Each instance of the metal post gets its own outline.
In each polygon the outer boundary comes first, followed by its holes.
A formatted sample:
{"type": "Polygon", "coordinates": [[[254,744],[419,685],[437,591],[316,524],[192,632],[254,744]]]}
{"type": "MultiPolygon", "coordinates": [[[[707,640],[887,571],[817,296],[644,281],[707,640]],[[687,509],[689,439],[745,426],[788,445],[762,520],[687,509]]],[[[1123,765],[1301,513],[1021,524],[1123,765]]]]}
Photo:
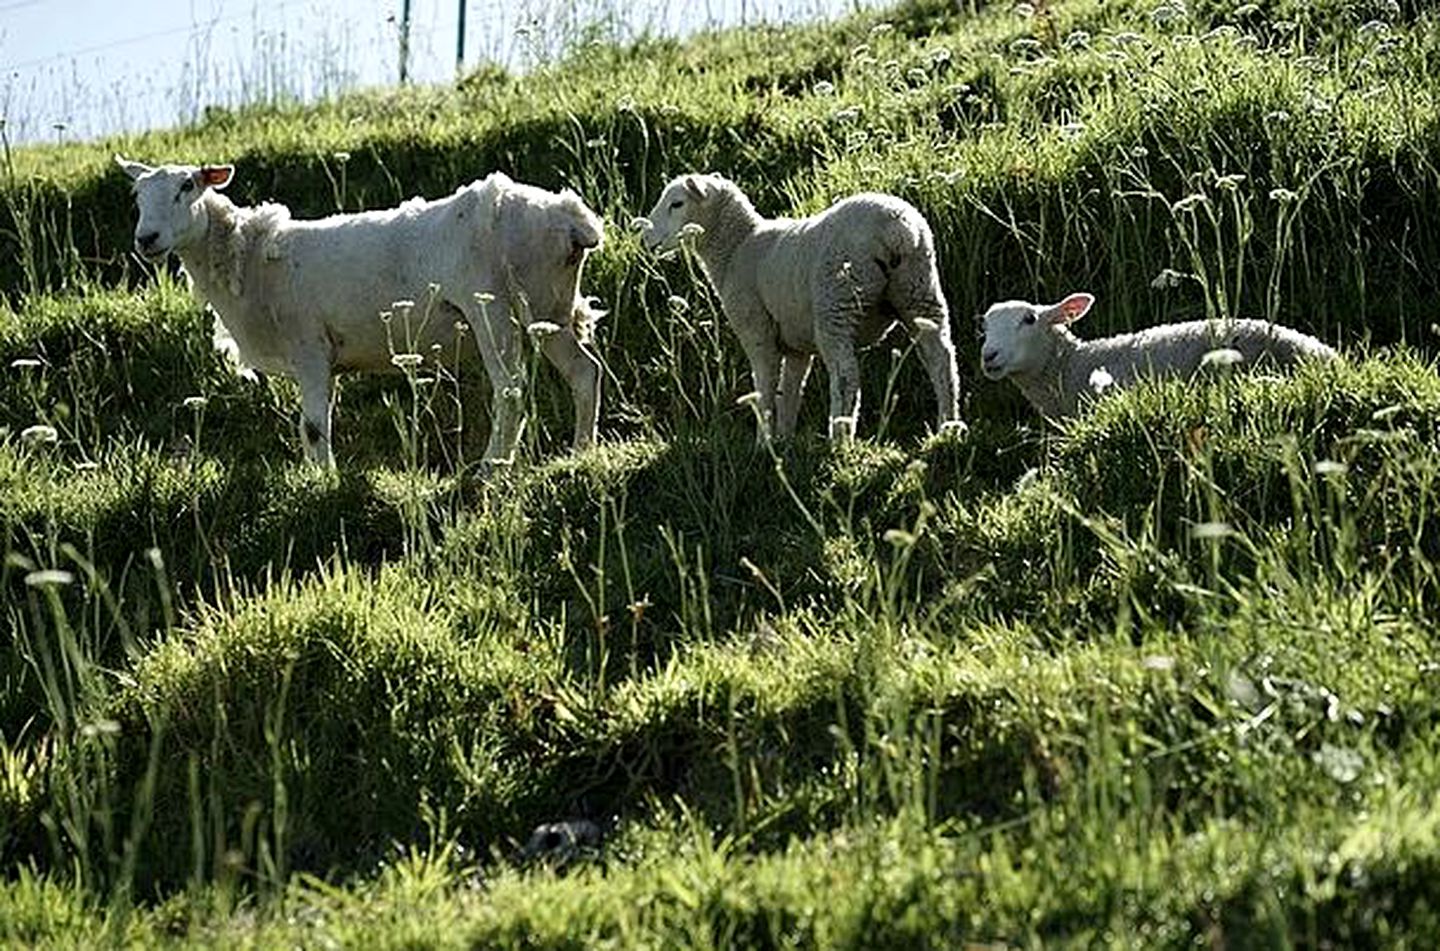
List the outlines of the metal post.
{"type": "Polygon", "coordinates": [[[400,51],[399,82],[403,85],[408,82],[408,66],[411,13],[411,0],[404,0],[402,10],[402,19],[400,27],[399,47],[400,51]]]}
{"type": "Polygon", "coordinates": [[[467,5],[466,0],[458,0],[458,18],[455,67],[457,76],[462,73],[464,66],[464,56],[466,32],[466,19],[467,5]]]}

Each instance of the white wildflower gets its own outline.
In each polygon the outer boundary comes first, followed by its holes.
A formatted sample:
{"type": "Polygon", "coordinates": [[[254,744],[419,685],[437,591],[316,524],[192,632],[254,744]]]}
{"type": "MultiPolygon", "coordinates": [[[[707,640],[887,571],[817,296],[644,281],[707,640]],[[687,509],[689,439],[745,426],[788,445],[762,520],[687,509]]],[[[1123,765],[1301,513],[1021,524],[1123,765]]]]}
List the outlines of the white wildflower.
{"type": "Polygon", "coordinates": [[[1198,206],[1209,202],[1209,197],[1202,193],[1193,193],[1178,200],[1172,204],[1171,209],[1172,213],[1191,212],[1198,206]]]}
{"type": "Polygon", "coordinates": [[[553,322],[540,320],[530,323],[526,329],[530,336],[538,340],[543,340],[560,332],[562,328],[557,324],[553,322]]]}
{"type": "Polygon", "coordinates": [[[1157,290],[1171,289],[1179,286],[1188,275],[1168,267],[1163,269],[1150,281],[1150,288],[1157,290]]]}
{"type": "Polygon", "coordinates": [[[889,529],[883,535],[883,540],[895,547],[900,548],[907,548],[913,546],[917,540],[916,536],[910,532],[899,529],[889,529]]]}
{"type": "Polygon", "coordinates": [[[1227,367],[1241,363],[1244,359],[1243,353],[1233,348],[1224,347],[1210,350],[1201,358],[1201,367],[1227,367]]]}
{"type": "Polygon", "coordinates": [[[64,586],[72,584],[75,580],[73,573],[59,569],[43,569],[30,572],[24,576],[24,582],[28,587],[38,588],[52,586],[64,586]]]}

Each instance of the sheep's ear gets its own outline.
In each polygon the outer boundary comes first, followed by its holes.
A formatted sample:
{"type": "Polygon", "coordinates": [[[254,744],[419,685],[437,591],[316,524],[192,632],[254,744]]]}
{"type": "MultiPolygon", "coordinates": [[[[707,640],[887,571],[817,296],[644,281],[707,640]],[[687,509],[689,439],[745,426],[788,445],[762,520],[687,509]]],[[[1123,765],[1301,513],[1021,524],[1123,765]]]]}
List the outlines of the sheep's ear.
{"type": "Polygon", "coordinates": [[[686,176],[683,180],[684,187],[691,196],[696,199],[704,199],[708,192],[709,186],[702,176],[692,174],[686,176]]]}
{"type": "Polygon", "coordinates": [[[577,214],[568,229],[569,245],[570,249],[566,261],[569,266],[576,266],[582,261],[585,251],[600,247],[603,235],[603,226],[600,221],[592,216],[577,214]]]}
{"type": "Polygon", "coordinates": [[[234,171],[233,165],[204,165],[198,171],[196,177],[200,184],[219,190],[225,188],[232,179],[234,171]]]}
{"type": "Polygon", "coordinates": [[[570,237],[573,245],[578,248],[587,250],[599,247],[603,237],[603,229],[598,221],[578,219],[570,227],[570,237]]]}
{"type": "Polygon", "coordinates": [[[114,156],[114,161],[124,172],[130,179],[137,180],[144,175],[152,171],[151,167],[139,162],[126,159],[117,153],[114,156]]]}
{"type": "Polygon", "coordinates": [[[1068,296],[1048,309],[1045,315],[1047,323],[1054,325],[1070,324],[1082,318],[1091,308],[1095,299],[1093,295],[1083,292],[1078,292],[1068,296]]]}

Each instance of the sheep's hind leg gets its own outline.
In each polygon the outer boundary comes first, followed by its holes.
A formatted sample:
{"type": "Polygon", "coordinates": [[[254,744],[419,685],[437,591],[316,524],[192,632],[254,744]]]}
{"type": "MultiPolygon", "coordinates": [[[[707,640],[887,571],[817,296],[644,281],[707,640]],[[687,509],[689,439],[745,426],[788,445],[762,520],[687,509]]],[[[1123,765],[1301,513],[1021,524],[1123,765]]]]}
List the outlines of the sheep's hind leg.
{"type": "Polygon", "coordinates": [[[932,384],[937,405],[937,427],[941,430],[965,426],[959,421],[958,398],[958,375],[955,348],[951,332],[948,309],[936,270],[934,254],[927,234],[925,253],[907,257],[887,281],[886,295],[914,340],[932,384]]]}
{"type": "Polygon", "coordinates": [[[814,325],[817,348],[829,376],[830,401],[829,412],[829,437],[833,442],[853,438],[857,430],[861,400],[860,375],[855,342],[857,331],[866,314],[872,311],[885,284],[885,277],[877,262],[861,261],[844,263],[834,275],[835,283],[817,298],[814,325]]]}
{"type": "Polygon", "coordinates": [[[799,412],[805,386],[812,364],[812,354],[788,353],[782,356],[780,374],[780,392],[776,410],[777,416],[776,432],[779,439],[787,439],[792,438],[796,430],[799,412]]]}
{"type": "Polygon", "coordinates": [[[333,467],[334,461],[331,438],[332,430],[332,410],[333,378],[329,361],[324,355],[307,353],[294,358],[295,373],[301,390],[302,414],[300,424],[300,432],[307,459],[322,466],[333,467]]]}
{"type": "Polygon", "coordinates": [[[829,438],[833,441],[843,441],[853,438],[857,432],[861,397],[859,367],[853,342],[841,334],[836,334],[830,339],[821,343],[821,355],[829,377],[829,438]]]}
{"type": "Polygon", "coordinates": [[[912,334],[931,381],[937,403],[937,428],[941,430],[964,425],[959,421],[958,398],[958,376],[955,349],[949,330],[948,322],[942,321],[934,328],[913,327],[912,334]]]}
{"type": "Polygon", "coordinates": [[[601,363],[598,357],[576,337],[572,328],[567,327],[544,338],[541,343],[541,349],[547,358],[566,379],[571,391],[575,409],[575,426],[572,447],[578,452],[593,445],[597,438],[598,416],[601,399],[601,363]]]}

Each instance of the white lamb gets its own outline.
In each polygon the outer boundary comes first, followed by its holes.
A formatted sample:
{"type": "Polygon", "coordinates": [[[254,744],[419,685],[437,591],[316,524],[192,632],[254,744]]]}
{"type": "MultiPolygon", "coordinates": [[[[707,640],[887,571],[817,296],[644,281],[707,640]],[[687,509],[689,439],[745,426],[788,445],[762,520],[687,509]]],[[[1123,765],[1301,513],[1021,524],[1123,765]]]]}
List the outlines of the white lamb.
{"type": "Polygon", "coordinates": [[[1021,300],[993,304],[983,317],[982,371],[990,380],[1011,379],[1035,408],[1046,417],[1057,420],[1075,414],[1083,397],[1093,396],[1110,387],[1126,388],[1143,378],[1186,377],[1196,372],[1212,352],[1223,362],[1254,364],[1265,361],[1286,369],[1305,359],[1332,359],[1337,353],[1321,341],[1289,328],[1261,320],[1204,320],[1156,326],[1139,332],[1089,341],[1079,340],[1067,327],[1088,313],[1095,299],[1087,293],[1073,293],[1054,305],[1038,305],[1021,300]]]}
{"type": "Polygon", "coordinates": [[[585,254],[602,243],[603,223],[573,192],[552,193],[493,174],[437,201],[411,200],[393,209],[297,222],[281,204],[239,207],[218,192],[232,180],[233,166],[150,166],[115,157],[133,181],[139,215],[133,244],[140,255],[154,260],[174,251],[199,292],[217,312],[216,343],[232,339],[242,364],[298,379],[302,397],[301,433],[308,458],[332,466],[331,423],[333,376],[344,371],[385,370],[414,358],[396,354],[455,353],[458,320],[474,332],[492,387],[492,425],[486,463],[510,459],[523,423],[524,368],[520,333],[543,320],[554,326],[538,340],[544,353],[566,378],[575,402],[574,447],[585,448],[595,440],[600,396],[600,362],[588,346],[595,313],[578,293],[585,254]]]}
{"type": "Polygon", "coordinates": [[[856,350],[881,338],[898,319],[914,338],[933,385],[940,428],[959,427],[956,361],[946,302],[938,276],[934,243],[928,223],[914,207],[892,195],[862,194],[843,200],[817,215],[802,219],[763,219],[737,185],[718,175],[686,175],[669,182],[647,220],[643,243],[652,250],[673,248],[684,231],[696,232],[695,249],[750,362],[761,420],[760,439],[792,436],[813,355],[819,354],[830,377],[829,435],[833,439],[853,436],[860,402],[860,378],[856,350]]]}

